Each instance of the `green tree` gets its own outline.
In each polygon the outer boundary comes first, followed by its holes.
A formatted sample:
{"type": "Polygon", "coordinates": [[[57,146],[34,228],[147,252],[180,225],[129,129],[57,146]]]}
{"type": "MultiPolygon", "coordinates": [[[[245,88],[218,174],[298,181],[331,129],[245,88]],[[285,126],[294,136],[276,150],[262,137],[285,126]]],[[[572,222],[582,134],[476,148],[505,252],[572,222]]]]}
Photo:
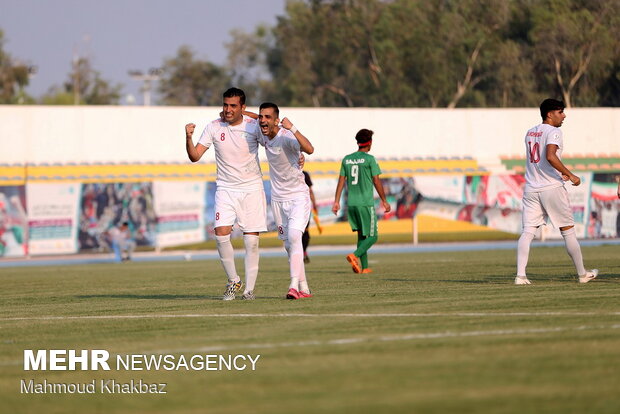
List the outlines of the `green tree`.
{"type": "Polygon", "coordinates": [[[262,34],[237,36],[233,42],[236,53],[231,60],[233,78],[272,96],[283,105],[303,106],[470,107],[495,106],[508,107],[536,105],[544,97],[559,95],[569,104],[588,105],[613,104],[618,101],[620,61],[620,2],[616,0],[366,0],[288,0],[285,12],[271,32],[262,29],[262,34]],[[247,76],[265,62],[272,79],[247,76]]]}
{"type": "Polygon", "coordinates": [[[480,84],[479,88],[486,98],[485,106],[510,107],[536,106],[548,95],[538,92],[537,72],[532,57],[532,47],[528,36],[532,26],[532,19],[531,15],[532,3],[539,0],[511,0],[509,4],[510,8],[508,21],[499,34],[500,38],[493,54],[492,65],[489,72],[489,77],[480,84]]]}
{"type": "Polygon", "coordinates": [[[287,16],[280,18],[278,24],[274,29],[275,44],[273,49],[269,51],[268,63],[282,99],[296,106],[367,106],[381,103],[376,99],[380,81],[381,67],[377,59],[373,30],[380,19],[383,10],[389,4],[375,0],[345,0],[325,1],[315,0],[308,3],[301,1],[291,1],[287,3],[287,16]]]}
{"type": "Polygon", "coordinates": [[[4,33],[0,29],[0,104],[32,103],[32,98],[25,93],[24,89],[29,83],[30,68],[26,64],[20,63],[16,63],[10,55],[4,51],[4,33]]]}
{"type": "MultiPolygon", "coordinates": [[[[281,97],[293,105],[338,106],[430,106],[434,107],[481,106],[487,101],[487,95],[477,86],[496,84],[499,76],[513,83],[508,85],[511,89],[530,84],[517,72],[528,65],[500,64],[505,60],[514,61],[524,57],[520,45],[508,43],[508,50],[500,54],[503,34],[510,19],[510,4],[502,0],[449,0],[430,2],[421,0],[369,1],[347,0],[324,1],[315,0],[310,2],[294,1],[287,3],[287,16],[281,18],[274,29],[275,43],[270,52],[270,69],[280,88],[281,97]]],[[[504,90],[505,105],[514,102],[512,91],[504,90]]]]}
{"type": "Polygon", "coordinates": [[[609,78],[613,68],[614,62],[618,63],[618,25],[620,25],[620,3],[616,0],[546,0],[535,4],[533,15],[533,26],[531,34],[534,50],[534,58],[542,81],[540,87],[560,93],[567,106],[578,105],[597,105],[600,100],[597,89],[609,78]]]}
{"type": "Polygon", "coordinates": [[[496,56],[501,44],[501,35],[509,20],[510,11],[506,1],[494,0],[477,1],[473,0],[431,2],[407,0],[400,0],[392,3],[380,34],[385,39],[392,39],[385,52],[389,53],[389,58],[382,58],[390,62],[390,76],[410,94],[409,102],[417,106],[446,107],[453,108],[457,106],[480,106],[485,104],[487,96],[479,87],[491,82],[500,64],[496,56]]]}
{"type": "Polygon", "coordinates": [[[199,60],[194,57],[194,52],[187,46],[183,46],[178,49],[176,56],[165,60],[162,66],[163,72],[159,82],[159,90],[162,104],[167,105],[206,106],[221,105],[221,93],[231,85],[231,77],[224,68],[207,61],[199,60]]]}
{"type": "Polygon", "coordinates": [[[456,88],[453,92],[448,103],[447,108],[455,108],[467,93],[474,90],[483,97],[478,102],[474,99],[472,103],[476,105],[485,104],[484,93],[474,87],[486,78],[493,76],[496,69],[497,60],[497,51],[501,49],[501,39],[500,34],[509,20],[509,11],[508,2],[501,0],[465,0],[452,2],[453,8],[443,15],[441,27],[449,39],[441,47],[447,49],[452,57],[447,66],[452,73],[456,81],[456,88]]]}
{"type": "Polygon", "coordinates": [[[228,51],[227,70],[231,77],[232,84],[244,90],[249,102],[259,103],[274,98],[276,85],[272,80],[267,63],[268,51],[274,40],[270,28],[264,25],[259,25],[252,34],[236,29],[231,31],[232,40],[226,44],[228,51]]]}
{"type": "Polygon", "coordinates": [[[73,60],[71,71],[68,76],[68,80],[61,86],[52,86],[42,99],[42,103],[52,105],[115,105],[119,103],[122,85],[112,85],[107,81],[101,78],[100,73],[92,68],[90,59],[84,57],[80,57],[73,60]]]}
{"type": "Polygon", "coordinates": [[[600,106],[609,106],[616,107],[620,106],[620,61],[617,60],[614,65],[614,67],[609,76],[601,85],[599,89],[600,101],[600,106]]]}
{"type": "Polygon", "coordinates": [[[500,107],[537,106],[543,97],[536,90],[536,83],[534,67],[528,56],[528,47],[511,40],[505,40],[500,43],[495,51],[493,62],[490,68],[490,76],[478,87],[485,96],[485,105],[500,107]]]}

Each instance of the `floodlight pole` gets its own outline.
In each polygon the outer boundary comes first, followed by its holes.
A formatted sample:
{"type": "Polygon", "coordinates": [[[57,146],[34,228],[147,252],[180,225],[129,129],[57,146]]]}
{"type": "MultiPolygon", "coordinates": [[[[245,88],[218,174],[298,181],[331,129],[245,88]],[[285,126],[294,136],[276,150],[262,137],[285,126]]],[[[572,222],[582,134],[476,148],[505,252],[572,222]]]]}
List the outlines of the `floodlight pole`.
{"type": "Polygon", "coordinates": [[[133,78],[131,79],[142,81],[143,83],[141,90],[143,93],[143,106],[151,106],[151,98],[152,82],[160,79],[160,74],[162,73],[162,69],[158,68],[151,68],[147,74],[145,74],[141,71],[137,70],[129,71],[129,75],[133,78]]]}
{"type": "Polygon", "coordinates": [[[72,67],[73,71],[72,76],[74,105],[79,105],[81,100],[80,87],[80,77],[79,68],[80,58],[78,54],[76,49],[74,48],[72,63],[72,67]]]}

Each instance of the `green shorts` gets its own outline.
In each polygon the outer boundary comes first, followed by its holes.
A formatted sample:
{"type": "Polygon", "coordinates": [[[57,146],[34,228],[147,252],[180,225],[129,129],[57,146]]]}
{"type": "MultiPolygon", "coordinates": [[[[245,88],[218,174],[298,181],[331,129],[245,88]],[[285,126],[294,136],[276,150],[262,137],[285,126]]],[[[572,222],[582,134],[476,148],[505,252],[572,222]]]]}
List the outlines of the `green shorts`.
{"type": "Polygon", "coordinates": [[[369,237],[377,236],[378,232],[377,223],[377,219],[374,206],[350,206],[348,209],[348,220],[351,227],[354,232],[361,231],[362,236],[369,237]]]}

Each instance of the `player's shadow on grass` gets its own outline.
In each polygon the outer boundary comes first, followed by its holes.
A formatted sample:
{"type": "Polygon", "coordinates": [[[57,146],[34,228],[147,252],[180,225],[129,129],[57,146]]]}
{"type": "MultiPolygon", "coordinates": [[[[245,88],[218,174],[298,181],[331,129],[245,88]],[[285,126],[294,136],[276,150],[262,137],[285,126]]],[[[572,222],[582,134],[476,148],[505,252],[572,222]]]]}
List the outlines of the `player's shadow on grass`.
{"type": "Polygon", "coordinates": [[[416,277],[409,279],[404,279],[392,278],[382,279],[380,280],[395,282],[406,282],[410,283],[425,282],[432,282],[453,283],[457,283],[478,284],[485,284],[494,283],[498,280],[490,280],[486,279],[482,280],[474,280],[468,279],[470,280],[448,279],[421,279],[416,277]]]}
{"type": "Polygon", "coordinates": [[[215,296],[207,295],[183,295],[161,294],[147,294],[143,295],[133,294],[99,294],[97,295],[78,295],[75,297],[82,299],[94,299],[98,298],[115,299],[141,299],[164,300],[217,300],[222,301],[222,295],[215,296]]]}
{"type": "Polygon", "coordinates": [[[346,270],[337,269],[333,270],[330,270],[332,269],[325,271],[311,271],[309,272],[306,268],[306,274],[311,274],[313,273],[318,275],[321,276],[325,275],[327,273],[333,275],[346,275],[346,277],[351,276],[351,277],[358,276],[365,276],[372,277],[373,275],[372,273],[368,275],[363,275],[355,273],[350,268],[346,270]]]}
{"type": "MultiPolygon", "coordinates": [[[[131,294],[101,294],[97,295],[77,295],[76,298],[83,299],[94,299],[98,298],[113,299],[139,299],[162,300],[207,300],[222,301],[222,295],[212,296],[214,295],[182,295],[160,294],[143,295],[131,294]]],[[[260,296],[256,298],[256,300],[275,299],[286,299],[284,295],[282,296],[260,296]]],[[[237,299],[241,299],[239,295],[237,299]]]]}
{"type": "MultiPolygon", "coordinates": [[[[577,284],[578,279],[576,275],[560,275],[556,276],[542,275],[534,275],[528,275],[528,278],[532,283],[537,282],[547,282],[568,283],[572,283],[577,284]]],[[[612,283],[620,279],[620,274],[616,273],[606,273],[604,274],[599,274],[596,278],[586,284],[590,285],[594,283],[612,283]]]]}

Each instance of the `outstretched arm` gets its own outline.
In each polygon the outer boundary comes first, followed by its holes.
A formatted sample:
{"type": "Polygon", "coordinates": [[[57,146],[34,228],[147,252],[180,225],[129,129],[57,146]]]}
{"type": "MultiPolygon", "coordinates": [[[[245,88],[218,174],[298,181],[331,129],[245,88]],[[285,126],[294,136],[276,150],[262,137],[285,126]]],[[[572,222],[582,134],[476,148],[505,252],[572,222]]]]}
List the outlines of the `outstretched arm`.
{"type": "Polygon", "coordinates": [[[561,173],[565,181],[570,180],[573,186],[578,186],[580,183],[580,178],[572,173],[562,162],[557,155],[557,151],[558,147],[556,144],[548,144],[546,148],[546,159],[555,169],[561,173]]]}
{"type": "Polygon", "coordinates": [[[241,113],[245,116],[247,116],[253,119],[258,119],[259,115],[250,111],[244,111],[241,113]]]}
{"type": "Polygon", "coordinates": [[[282,127],[292,132],[299,143],[301,151],[311,154],[314,152],[314,148],[310,142],[292,123],[289,119],[285,117],[281,122],[282,127]]]}
{"type": "Polygon", "coordinates": [[[387,202],[383,186],[381,181],[379,177],[379,175],[375,175],[374,177],[373,175],[373,183],[378,194],[381,200],[382,205],[386,213],[390,212],[391,210],[391,205],[387,202]]]}
{"type": "Polygon", "coordinates": [[[201,144],[197,144],[194,146],[192,139],[196,124],[190,123],[185,126],[186,140],[186,149],[189,159],[193,162],[197,162],[202,156],[206,151],[209,148],[201,144]]]}
{"type": "Polygon", "coordinates": [[[335,197],[335,200],[332,207],[332,212],[336,215],[340,209],[340,200],[344,185],[345,181],[345,176],[339,176],[335,197]]]}

